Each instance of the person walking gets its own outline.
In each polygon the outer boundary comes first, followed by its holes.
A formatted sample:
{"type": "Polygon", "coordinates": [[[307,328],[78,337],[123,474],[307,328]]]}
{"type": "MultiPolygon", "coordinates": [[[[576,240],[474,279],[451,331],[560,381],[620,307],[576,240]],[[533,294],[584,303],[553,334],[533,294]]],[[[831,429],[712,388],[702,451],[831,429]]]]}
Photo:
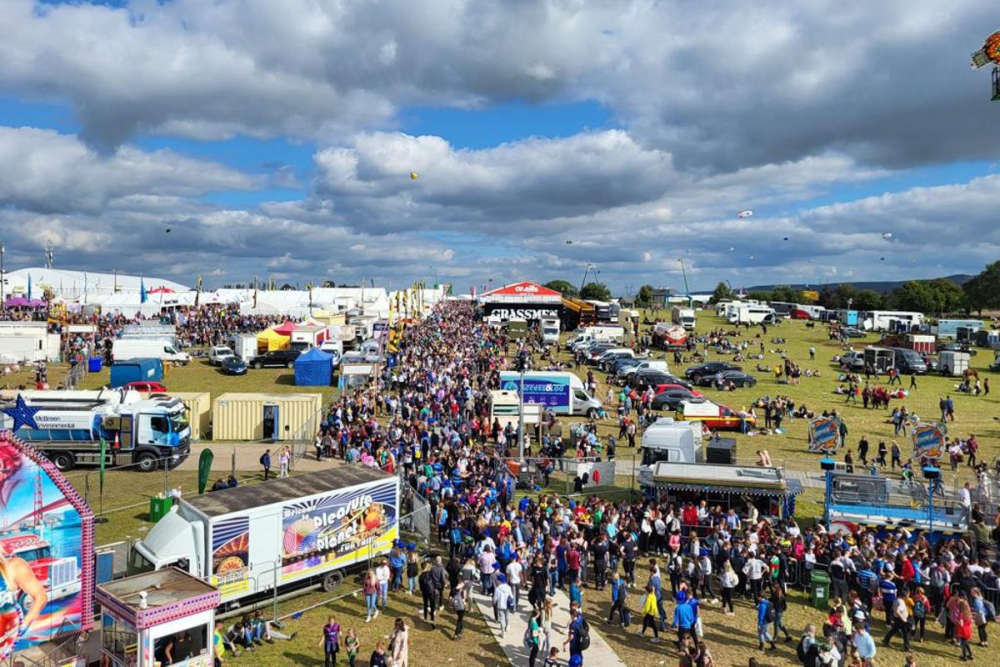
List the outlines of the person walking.
{"type": "Polygon", "coordinates": [[[504,575],[497,575],[497,585],[494,590],[493,595],[493,603],[497,618],[502,634],[506,634],[509,626],[509,614],[513,609],[514,603],[513,592],[504,575]]]}
{"type": "Polygon", "coordinates": [[[759,590],[756,595],[757,601],[757,626],[758,650],[765,650],[765,643],[769,643],[771,650],[775,650],[776,646],[768,629],[775,619],[775,615],[773,606],[763,590],[759,590]]]}
{"type": "Polygon", "coordinates": [[[418,583],[422,599],[422,613],[424,621],[429,621],[433,629],[436,629],[435,614],[437,609],[436,598],[436,591],[431,570],[431,566],[429,562],[425,562],[423,566],[423,570],[419,576],[418,583]]]}
{"type": "Polygon", "coordinates": [[[854,630],[852,642],[863,667],[872,667],[877,651],[877,647],[875,642],[862,622],[854,626],[854,630]]]}
{"type": "Polygon", "coordinates": [[[786,627],[783,624],[783,615],[787,609],[787,602],[783,588],[780,584],[772,585],[772,590],[770,600],[773,610],[773,628],[772,637],[776,639],[780,630],[784,633],[786,642],[791,642],[792,638],[786,627]]]}
{"type": "Polygon", "coordinates": [[[583,652],[589,645],[590,640],[589,633],[589,629],[585,620],[581,609],[577,606],[571,604],[570,615],[571,621],[568,627],[567,637],[564,641],[563,645],[564,651],[568,646],[570,655],[570,659],[568,663],[568,667],[582,667],[584,663],[583,660],[583,652]]]}
{"type": "Polygon", "coordinates": [[[625,607],[627,588],[619,573],[616,570],[611,579],[610,586],[611,606],[608,617],[608,624],[612,622],[615,611],[619,613],[622,626],[627,628],[627,611],[625,607]]]}
{"type": "Polygon", "coordinates": [[[910,637],[909,610],[904,598],[898,595],[892,603],[890,620],[891,627],[885,636],[883,640],[884,645],[889,646],[893,636],[897,634],[901,634],[903,645],[903,651],[908,652],[910,649],[909,641],[910,637]]]}
{"type": "Polygon", "coordinates": [[[408,650],[409,646],[408,635],[408,630],[402,618],[396,618],[394,626],[394,630],[390,638],[390,652],[393,667],[408,667],[408,650]]]}
{"type": "Polygon", "coordinates": [[[456,615],[456,620],[453,638],[456,640],[460,638],[464,629],[464,617],[466,609],[466,603],[464,589],[466,583],[459,581],[452,593],[450,599],[451,606],[456,615]]]}
{"type": "Polygon", "coordinates": [[[360,642],[354,629],[350,627],[345,634],[344,645],[348,661],[348,667],[356,667],[356,662],[360,649],[360,642]]]}
{"type": "Polygon", "coordinates": [[[739,582],[739,578],[732,566],[731,562],[727,559],[724,564],[722,573],[720,578],[722,601],[722,608],[727,616],[734,616],[733,597],[734,590],[739,582]],[[728,611],[725,610],[728,605],[728,611]]]}
{"type": "Polygon", "coordinates": [[[530,652],[529,651],[528,667],[535,667],[535,663],[539,654],[542,634],[541,625],[541,610],[537,608],[533,608],[529,620],[526,637],[530,652]]]}
{"type": "Polygon", "coordinates": [[[269,478],[271,465],[272,464],[271,459],[270,450],[266,449],[264,453],[261,456],[259,460],[260,465],[263,467],[264,475],[264,479],[266,482],[269,478]]]}
{"type": "Polygon", "coordinates": [[[324,667],[336,667],[337,655],[340,649],[339,645],[341,626],[336,621],[335,617],[330,616],[327,623],[322,629],[322,637],[319,645],[324,648],[324,667]]]}
{"type": "Polygon", "coordinates": [[[959,599],[957,606],[958,616],[954,631],[954,635],[958,642],[961,649],[961,661],[973,660],[973,655],[969,643],[972,636],[973,615],[969,603],[963,598],[959,599]]]}
{"type": "Polygon", "coordinates": [[[912,372],[910,376],[909,389],[911,391],[915,391],[917,388],[916,374],[912,372]]]}
{"type": "Polygon", "coordinates": [[[290,449],[286,446],[283,446],[279,452],[279,478],[287,478],[289,474],[291,455],[290,449]]]}
{"type": "Polygon", "coordinates": [[[365,599],[366,609],[366,624],[377,617],[379,613],[377,606],[378,588],[378,582],[374,570],[370,569],[367,572],[363,581],[363,594],[365,599]]]}
{"type": "Polygon", "coordinates": [[[655,591],[652,585],[647,584],[643,607],[643,619],[642,626],[639,632],[640,636],[644,636],[647,627],[651,627],[655,636],[651,639],[654,643],[658,642],[659,634],[657,618],[659,612],[658,603],[655,591]]]}

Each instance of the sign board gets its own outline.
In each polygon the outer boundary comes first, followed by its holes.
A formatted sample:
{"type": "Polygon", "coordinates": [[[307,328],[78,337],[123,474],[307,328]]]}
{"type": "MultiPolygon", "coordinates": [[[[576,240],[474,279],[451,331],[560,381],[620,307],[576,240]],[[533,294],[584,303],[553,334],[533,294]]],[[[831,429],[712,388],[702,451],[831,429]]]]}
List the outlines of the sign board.
{"type": "Polygon", "coordinates": [[[809,451],[815,453],[835,453],[840,443],[839,428],[839,420],[832,417],[819,417],[812,420],[809,425],[809,451]]]}
{"type": "MultiPolygon", "coordinates": [[[[557,412],[568,412],[570,408],[570,377],[554,377],[534,375],[530,373],[526,373],[523,381],[524,403],[541,405],[546,409],[551,409],[557,412]]],[[[520,375],[515,372],[501,372],[501,390],[519,393],[521,390],[521,382],[520,375]]]]}
{"type": "Polygon", "coordinates": [[[398,535],[398,516],[397,479],[391,478],[371,487],[329,494],[285,505],[282,512],[281,579],[283,583],[311,576],[366,559],[371,555],[388,551],[398,535]]]}
{"type": "Polygon", "coordinates": [[[913,445],[913,457],[924,457],[939,459],[945,452],[945,437],[947,430],[945,424],[922,422],[915,425],[911,431],[911,437],[913,445]]]}

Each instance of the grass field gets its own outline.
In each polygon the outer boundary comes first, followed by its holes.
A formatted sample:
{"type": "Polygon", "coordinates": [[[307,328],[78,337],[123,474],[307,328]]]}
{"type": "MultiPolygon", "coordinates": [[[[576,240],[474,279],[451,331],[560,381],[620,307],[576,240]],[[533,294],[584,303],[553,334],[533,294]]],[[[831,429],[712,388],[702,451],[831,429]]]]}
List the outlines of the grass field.
{"type": "MultiPolygon", "coordinates": [[[[411,665],[496,665],[505,662],[477,611],[468,613],[468,630],[461,643],[451,640],[452,614],[446,610],[437,631],[419,621],[419,599],[404,595],[392,598],[389,612],[365,625],[362,600],[351,596],[320,606],[289,622],[287,630],[299,633],[294,641],[271,644],[226,662],[239,665],[318,664],[323,658],[318,644],[321,624],[333,613],[344,627],[358,628],[362,642],[362,666],[377,638],[388,636],[392,617],[402,615],[411,624],[411,665]]],[[[863,433],[875,447],[880,439],[892,439],[892,426],[886,423],[888,411],[874,411],[843,404],[843,397],[833,394],[838,374],[830,360],[843,349],[827,339],[825,327],[806,328],[801,321],[788,321],[770,329],[764,338],[766,359],[742,364],[751,373],[757,363],[772,367],[780,358],[779,349],[803,367],[821,370],[821,377],[803,377],[799,386],[777,384],[772,374],[759,374],[757,387],[730,392],[705,391],[713,398],[739,409],[764,395],[787,395],[817,412],[836,407],[849,426],[848,442],[853,448],[863,433]],[[816,347],[816,361],[809,362],[808,347],[816,347]],[[787,339],[783,344],[769,342],[775,335],[787,339]]],[[[956,405],[956,421],[948,427],[953,436],[977,435],[981,444],[981,460],[993,460],[1000,452],[1000,424],[994,419],[1000,412],[996,396],[976,397],[956,394],[953,379],[922,375],[917,390],[900,402],[923,417],[936,418],[938,397],[951,393],[956,405]]],[[[763,656],[756,652],[753,610],[745,604],[730,618],[708,605],[705,614],[706,637],[719,665],[745,665],[752,655],[763,665],[793,664],[795,644],[780,644],[777,652],[763,656]]],[[[97,528],[98,544],[143,534],[149,496],[163,489],[162,475],[108,472],[104,503],[110,507],[136,505],[115,515],[97,528]]],[[[190,366],[170,369],[164,384],[176,391],[208,391],[215,395],[229,391],[296,391],[287,369],[250,371],[246,377],[226,377],[205,363],[196,360],[190,366]]],[[[776,464],[795,470],[817,470],[819,455],[807,453],[805,420],[785,420],[786,434],[762,436],[737,435],[739,460],[751,463],[756,449],[767,448],[776,464]]],[[[670,664],[678,659],[671,646],[643,640],[617,627],[594,623],[627,664],[641,667],[670,664]]],[[[928,642],[915,645],[919,665],[946,665],[955,659],[959,650],[941,641],[941,629],[931,622],[928,642]]],[[[820,623],[824,614],[802,604],[802,595],[794,591],[785,622],[796,637],[807,622],[820,623]]],[[[797,502],[799,520],[811,521],[821,514],[821,493],[809,489],[797,502]]],[[[607,618],[608,594],[586,589],[585,605],[593,620],[607,618]]],[[[279,604],[279,613],[286,614],[327,599],[328,595],[313,593],[279,604]]],[[[699,311],[699,331],[732,328],[706,311],[699,311]]],[[[880,648],[877,665],[903,664],[902,652],[880,648]]],[[[983,350],[972,361],[983,377],[1000,378],[985,370],[993,355],[983,350]]],[[[8,386],[32,382],[29,371],[4,378],[8,386]]],[[[88,376],[83,387],[96,387],[107,381],[107,371],[88,376]]],[[[966,467],[957,474],[944,470],[948,485],[971,475],[966,467]]],[[[188,489],[194,484],[194,473],[171,472],[188,489]]],[[[974,646],[978,664],[995,664],[995,658],[974,646]]],[[[66,369],[50,367],[49,383],[56,387],[66,369]]],[[[84,492],[85,472],[70,473],[70,480],[84,492]]],[[[613,417],[600,426],[601,435],[618,431],[613,417]]],[[[759,328],[741,334],[757,345],[759,328]]],[[[616,479],[619,492],[627,490],[629,478],[616,479]]],[[[875,337],[852,342],[857,349],[875,341],[875,337]]],[[[640,602],[638,592],[629,598],[634,613],[640,602]]],[[[885,626],[876,620],[874,634],[879,640],[885,626]]],[[[633,456],[634,452],[620,446],[618,458],[633,456]]],[[[92,472],[89,493],[94,498],[96,477],[92,472]]],[[[602,399],[607,386],[598,372],[602,399]]],[[[254,483],[256,476],[247,473],[245,483],[254,483]]],[[[710,354],[708,359],[721,360],[728,358],[710,354]]],[[[349,593],[351,581],[341,587],[349,593]]],[[[323,390],[328,399],[333,390],[323,390]]],[[[998,640],[991,625],[992,640],[998,640]]]]}

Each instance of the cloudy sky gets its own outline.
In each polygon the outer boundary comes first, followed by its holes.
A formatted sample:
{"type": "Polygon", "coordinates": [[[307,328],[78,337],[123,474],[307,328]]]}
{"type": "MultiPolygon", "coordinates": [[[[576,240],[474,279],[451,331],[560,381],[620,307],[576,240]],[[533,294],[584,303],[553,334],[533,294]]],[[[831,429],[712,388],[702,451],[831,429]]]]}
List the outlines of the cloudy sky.
{"type": "Polygon", "coordinates": [[[990,103],[989,72],[969,70],[969,56],[1000,23],[1000,11],[983,1],[885,0],[876,3],[770,2],[451,0],[150,0],[64,3],[2,0],[0,9],[0,229],[9,267],[39,265],[46,242],[54,244],[57,267],[142,273],[190,283],[201,273],[209,286],[271,276],[282,280],[354,282],[364,278],[397,287],[416,279],[453,282],[459,290],[526,279],[580,281],[589,262],[617,293],[644,283],[682,288],[681,257],[693,290],[727,279],[734,285],[923,277],[976,271],[1000,257],[1000,103],[990,103]]]}

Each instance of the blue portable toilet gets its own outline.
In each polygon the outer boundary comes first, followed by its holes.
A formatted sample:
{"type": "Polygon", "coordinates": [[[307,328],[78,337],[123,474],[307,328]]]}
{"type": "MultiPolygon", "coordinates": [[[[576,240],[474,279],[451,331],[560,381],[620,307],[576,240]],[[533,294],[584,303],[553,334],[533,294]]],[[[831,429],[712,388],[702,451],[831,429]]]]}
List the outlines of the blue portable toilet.
{"type": "Polygon", "coordinates": [[[317,348],[312,348],[298,356],[294,363],[294,369],[295,385],[300,386],[331,386],[333,371],[332,355],[317,348]]]}

